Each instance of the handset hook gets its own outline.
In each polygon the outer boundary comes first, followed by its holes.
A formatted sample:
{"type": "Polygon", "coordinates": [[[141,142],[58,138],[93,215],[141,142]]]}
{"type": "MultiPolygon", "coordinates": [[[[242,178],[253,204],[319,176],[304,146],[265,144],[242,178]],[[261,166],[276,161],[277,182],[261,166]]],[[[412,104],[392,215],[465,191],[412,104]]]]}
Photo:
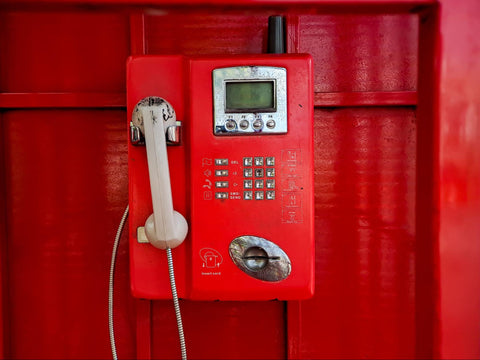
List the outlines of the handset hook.
{"type": "Polygon", "coordinates": [[[173,209],[173,205],[167,153],[165,133],[170,126],[176,126],[176,114],[170,103],[159,97],[147,97],[136,104],[132,116],[132,122],[139,127],[145,137],[153,210],[153,214],[149,216],[145,224],[145,233],[150,243],[154,246],[161,249],[174,248],[181,244],[186,237],[188,230],[188,225],[184,216],[173,209]]]}

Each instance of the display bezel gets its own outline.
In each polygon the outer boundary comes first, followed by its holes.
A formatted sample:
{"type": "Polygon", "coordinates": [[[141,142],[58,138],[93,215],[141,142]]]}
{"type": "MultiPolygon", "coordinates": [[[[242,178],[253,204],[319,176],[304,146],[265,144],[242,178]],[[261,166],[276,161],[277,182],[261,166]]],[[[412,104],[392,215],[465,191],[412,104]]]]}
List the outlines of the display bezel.
{"type": "Polygon", "coordinates": [[[213,119],[213,133],[217,136],[247,135],[251,134],[259,135],[278,134],[288,133],[287,91],[287,73],[286,68],[273,66],[255,65],[240,65],[242,66],[223,67],[217,68],[212,71],[213,119]],[[266,109],[243,109],[226,110],[226,82],[235,82],[273,81],[274,81],[274,97],[275,107],[266,109]]]}

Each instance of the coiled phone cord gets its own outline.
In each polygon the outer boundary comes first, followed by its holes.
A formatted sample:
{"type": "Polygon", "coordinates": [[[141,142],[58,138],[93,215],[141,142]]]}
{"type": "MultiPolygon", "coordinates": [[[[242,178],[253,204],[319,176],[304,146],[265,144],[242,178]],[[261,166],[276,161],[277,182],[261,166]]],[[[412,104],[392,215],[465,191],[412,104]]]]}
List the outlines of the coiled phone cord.
{"type": "MultiPolygon", "coordinates": [[[[112,355],[113,360],[118,360],[116,348],[114,329],[113,308],[114,277],[116,259],[119,242],[129,211],[129,206],[127,206],[118,227],[113,247],[110,270],[109,279],[108,308],[108,320],[110,340],[112,355]]],[[[186,349],[182,322],[178,297],[176,287],[174,273],[173,261],[171,249],[167,248],[167,255],[169,275],[176,318],[180,342],[182,360],[187,360],[186,349]]]]}
{"type": "Polygon", "coordinates": [[[166,249],[167,254],[168,266],[169,272],[170,282],[172,293],[176,318],[179,337],[181,350],[181,354],[182,360],[187,360],[186,348],[183,328],[181,315],[178,296],[177,293],[174,272],[172,253],[170,248],[166,249]]]}
{"type": "Polygon", "coordinates": [[[114,331],[113,306],[114,275],[115,267],[117,251],[120,239],[128,214],[129,210],[129,206],[127,205],[121,220],[116,234],[112,253],[110,270],[109,279],[108,307],[108,315],[109,331],[112,356],[114,360],[118,360],[117,356],[114,331]]]}

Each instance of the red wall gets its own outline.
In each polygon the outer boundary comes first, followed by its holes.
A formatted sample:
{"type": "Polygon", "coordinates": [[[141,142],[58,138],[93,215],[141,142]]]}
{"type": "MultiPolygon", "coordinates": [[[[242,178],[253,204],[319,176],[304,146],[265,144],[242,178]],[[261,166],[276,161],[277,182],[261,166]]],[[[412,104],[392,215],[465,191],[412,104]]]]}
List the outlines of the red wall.
{"type": "Polygon", "coordinates": [[[439,223],[440,297],[439,310],[441,315],[440,324],[439,352],[445,358],[480,358],[480,281],[479,277],[480,251],[480,155],[479,147],[480,133],[480,41],[477,35],[480,31],[480,23],[476,19],[480,13],[480,2],[472,0],[458,2],[450,0],[442,2],[441,14],[442,60],[440,83],[440,105],[439,148],[440,176],[439,223]]]}
{"type": "MultiPolygon", "coordinates": [[[[5,220],[0,227],[2,272],[3,353],[6,358],[110,358],[107,322],[107,284],[113,238],[127,201],[128,188],[126,159],[125,60],[131,54],[175,54],[256,53],[265,51],[267,16],[280,13],[287,15],[288,51],[312,53],[315,70],[315,174],[316,294],[312,300],[297,302],[181,302],[188,350],[191,358],[350,358],[479,357],[480,283],[476,269],[480,261],[478,235],[480,162],[476,143],[479,138],[478,53],[479,44],[472,30],[480,9],[475,0],[465,1],[458,9],[455,1],[442,1],[439,8],[433,1],[366,1],[364,6],[343,1],[305,1],[295,6],[283,1],[259,4],[246,1],[229,6],[179,3],[175,6],[152,1],[149,7],[126,1],[51,1],[41,5],[27,0],[0,5],[0,91],[2,216],[5,220]]],[[[170,301],[135,300],[129,294],[127,238],[123,236],[117,265],[115,300],[115,325],[119,358],[179,358],[174,313],[170,301]]]]}

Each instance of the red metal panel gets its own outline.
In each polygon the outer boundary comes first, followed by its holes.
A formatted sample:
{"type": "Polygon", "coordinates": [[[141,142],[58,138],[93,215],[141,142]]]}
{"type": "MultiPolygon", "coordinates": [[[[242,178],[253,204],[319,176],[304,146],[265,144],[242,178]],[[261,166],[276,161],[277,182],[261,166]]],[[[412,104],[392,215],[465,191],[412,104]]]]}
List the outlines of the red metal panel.
{"type": "Polygon", "coordinates": [[[415,353],[415,325],[414,321],[415,299],[415,163],[416,123],[414,111],[410,108],[357,108],[359,109],[317,110],[315,116],[315,151],[316,241],[317,245],[316,286],[314,300],[301,302],[301,308],[292,307],[293,317],[289,316],[301,337],[290,339],[289,355],[301,358],[412,358],[415,353]],[[301,316],[297,325],[294,316],[301,316]]]}
{"type": "Polygon", "coordinates": [[[473,0],[460,1],[443,0],[440,19],[440,28],[442,39],[442,49],[440,85],[439,127],[440,193],[440,228],[439,241],[440,263],[440,327],[439,354],[443,359],[460,358],[480,358],[480,214],[480,153],[479,149],[480,133],[480,39],[478,35],[480,31],[480,23],[478,19],[480,12],[480,2],[473,0]]]}
{"type": "Polygon", "coordinates": [[[46,93],[34,92],[36,93],[0,93],[0,108],[5,108],[9,109],[16,108],[88,108],[124,108],[126,105],[125,93],[82,93],[78,92],[64,93],[55,93],[50,92],[46,93]]]}
{"type": "Polygon", "coordinates": [[[417,127],[417,170],[416,183],[416,262],[415,287],[416,307],[415,311],[416,353],[416,358],[431,358],[437,355],[435,340],[438,329],[437,314],[438,271],[438,219],[436,210],[438,202],[438,110],[438,52],[439,48],[437,43],[438,35],[438,7],[432,7],[420,13],[419,42],[419,71],[418,97],[417,118],[419,119],[417,127]]]}
{"type": "MultiPolygon", "coordinates": [[[[343,106],[350,92],[369,91],[370,95],[358,95],[350,105],[377,105],[378,94],[392,91],[397,105],[410,105],[416,86],[417,51],[431,60],[422,61],[424,70],[435,61],[434,47],[425,45],[435,37],[436,28],[418,44],[417,14],[380,15],[387,11],[405,11],[434,1],[366,1],[371,5],[358,14],[358,2],[319,1],[302,8],[282,1],[240,2],[251,5],[242,16],[229,8],[185,4],[173,9],[163,5],[161,16],[147,15],[147,43],[142,43],[143,23],[137,18],[131,21],[132,33],[128,33],[129,14],[104,4],[165,4],[169,1],[103,0],[76,0],[40,2],[6,0],[2,3],[19,11],[0,13],[0,92],[88,92],[109,94],[100,103],[45,95],[54,106],[102,106],[113,101],[112,95],[125,91],[124,60],[130,51],[171,52],[179,50],[185,53],[227,52],[256,52],[264,49],[264,27],[255,23],[273,12],[284,12],[299,21],[288,25],[293,37],[288,39],[291,50],[312,52],[315,58],[317,91],[325,92],[329,103],[316,102],[322,106],[343,106]],[[210,28],[224,13],[232,22],[219,22],[215,29],[210,28]],[[164,44],[160,35],[176,40],[164,44]],[[183,12],[192,16],[184,20],[178,15],[183,12]],[[24,5],[33,11],[21,11],[24,5]],[[167,18],[163,24],[153,22],[167,18]]],[[[126,201],[125,144],[124,113],[115,111],[29,111],[2,113],[6,171],[2,174],[7,186],[6,222],[7,284],[3,283],[5,312],[10,314],[6,334],[7,357],[109,357],[105,304],[107,271],[112,237],[126,201]]],[[[409,155],[414,145],[404,131],[415,129],[411,109],[317,110],[317,235],[323,235],[319,243],[317,298],[289,306],[289,355],[300,357],[413,357],[415,333],[433,332],[435,311],[421,317],[421,309],[435,303],[435,243],[430,230],[418,241],[411,240],[412,201],[410,158],[400,161],[399,149],[409,155]],[[412,270],[408,261],[418,249],[424,262],[417,261],[417,287],[412,291],[412,270]],[[392,227],[381,227],[389,215],[393,214],[392,227]],[[420,305],[416,324],[412,323],[415,304],[420,305]],[[390,142],[380,134],[391,129],[393,134],[390,142]],[[341,212],[351,215],[342,223],[341,212]],[[388,160],[398,156],[396,166],[388,160]],[[339,180],[334,185],[329,176],[339,180]]],[[[479,172],[478,165],[478,73],[477,0],[442,0],[441,27],[443,42],[440,113],[441,177],[440,227],[441,338],[437,343],[441,357],[479,357],[478,254],[479,172]]],[[[193,357],[285,357],[284,303],[184,303],[187,343],[193,357]]],[[[169,302],[153,303],[152,348],[135,350],[135,316],[128,292],[126,241],[122,243],[117,271],[117,344],[121,358],[152,353],[156,357],[177,357],[175,326],[169,302]]],[[[418,96],[419,108],[429,95],[435,75],[418,72],[424,88],[418,96]]],[[[431,108],[419,121],[427,121],[423,135],[434,128],[431,108]]],[[[7,93],[3,106],[22,106],[21,99],[7,93]]],[[[424,354],[431,354],[431,333],[416,338],[427,340],[424,354]]],[[[423,162],[422,170],[433,179],[434,166],[423,162]]],[[[423,214],[431,230],[436,216],[423,214]]],[[[430,136],[430,156],[435,156],[430,136]]],[[[207,3],[225,4],[221,0],[207,3]]]]}
{"type": "Polygon", "coordinates": [[[219,11],[203,10],[195,8],[192,9],[182,9],[178,11],[169,11],[168,16],[145,16],[145,27],[147,54],[181,54],[185,55],[212,54],[233,54],[237,53],[248,54],[258,54],[266,51],[267,44],[265,34],[270,12],[253,12],[247,13],[236,10],[222,9],[219,17],[219,11]]]}
{"type": "MultiPolygon", "coordinates": [[[[286,359],[285,303],[277,301],[259,302],[185,302],[181,303],[188,354],[191,359],[286,359]]],[[[155,301],[153,309],[152,353],[154,358],[167,359],[180,358],[180,354],[175,320],[171,301],[155,301]]]]}
{"type": "Polygon", "coordinates": [[[361,92],[333,92],[329,93],[321,92],[316,92],[314,101],[316,107],[336,107],[340,106],[344,107],[355,106],[415,106],[417,103],[417,91],[384,91],[386,92],[375,91],[371,92],[363,91],[361,92]]]}
{"type": "MultiPolygon", "coordinates": [[[[416,91],[417,71],[416,63],[417,57],[418,18],[416,14],[374,15],[336,15],[307,15],[289,16],[288,21],[298,23],[288,28],[294,32],[288,35],[301,39],[295,51],[310,53],[314,56],[315,91],[329,93],[371,91],[416,91]]],[[[189,54],[259,53],[266,50],[265,24],[271,12],[265,11],[250,14],[233,9],[223,11],[220,18],[216,12],[188,11],[172,11],[166,16],[147,16],[145,20],[147,43],[147,54],[189,54]]]]}
{"type": "Polygon", "coordinates": [[[145,25],[145,15],[142,13],[135,13],[130,16],[130,55],[142,55],[146,53],[146,48],[145,25]]]}
{"type": "MultiPolygon", "coordinates": [[[[106,276],[112,236],[126,200],[126,184],[121,182],[125,129],[117,126],[122,112],[76,111],[19,111],[7,113],[5,119],[7,159],[8,222],[9,286],[8,308],[12,314],[9,357],[109,357],[106,325],[106,309],[102,307],[106,276]],[[26,213],[35,215],[31,228],[37,235],[29,238],[21,216],[26,213]],[[28,307],[32,291],[36,294],[36,306],[28,307]],[[30,151],[36,158],[25,157],[30,151]]],[[[301,321],[299,334],[290,332],[290,347],[295,340],[300,356],[410,356],[412,352],[412,303],[410,258],[412,254],[408,222],[397,213],[411,208],[410,168],[410,158],[401,158],[399,148],[408,153],[413,147],[404,131],[414,128],[410,109],[349,110],[322,111],[316,125],[318,178],[317,183],[317,234],[321,235],[318,245],[322,255],[316,260],[319,278],[318,299],[303,304],[297,319],[290,317],[292,326],[301,321]],[[390,160],[397,156],[399,170],[408,170],[397,189],[391,183],[401,176],[390,160]],[[330,182],[328,166],[333,166],[338,184],[330,182]],[[383,221],[391,215],[394,228],[382,228],[383,221]],[[328,186],[333,186],[336,197],[328,198],[328,186]],[[358,211],[364,211],[363,217],[355,217],[358,211]],[[357,154],[359,162],[351,165],[357,154]]],[[[83,12],[12,13],[4,16],[2,32],[8,46],[2,57],[2,91],[70,91],[114,94],[124,90],[123,59],[128,51],[126,39],[142,42],[142,23],[137,17],[130,23],[135,30],[129,38],[124,26],[129,16],[83,12]]],[[[370,90],[374,93],[359,98],[366,102],[383,97],[375,92],[414,90],[415,44],[415,15],[367,16],[339,15],[336,30],[322,36],[323,26],[332,26],[336,19],[327,15],[310,15],[303,19],[300,13],[298,38],[300,50],[314,53],[320,66],[316,76],[322,92],[370,90]],[[406,25],[405,54],[396,52],[395,38],[406,25]],[[373,33],[379,42],[361,48],[359,53],[348,51],[373,33]],[[367,62],[374,58],[389,78],[385,83],[367,62]],[[341,53],[343,57],[329,57],[318,51],[319,42],[327,54],[341,53]],[[333,67],[341,59],[344,68],[333,67]],[[356,25],[348,30],[350,20],[356,25]]],[[[188,344],[192,355],[199,358],[284,358],[286,346],[284,303],[185,303],[183,307],[188,344]]],[[[243,13],[222,9],[196,12],[197,8],[168,11],[145,19],[146,43],[130,44],[132,51],[197,53],[228,52],[261,52],[265,47],[266,17],[272,13],[262,8],[243,13]]],[[[124,247],[118,268],[117,343],[120,356],[173,357],[178,355],[175,326],[170,302],[154,302],[152,309],[152,338],[148,337],[149,311],[140,312],[137,323],[126,287],[128,283],[124,247]],[[135,324],[138,338],[135,350],[135,324]]],[[[83,106],[74,98],[46,94],[52,106],[83,106]]],[[[107,105],[113,99],[108,96],[98,103],[87,96],[87,106],[107,105]]],[[[346,105],[345,99],[340,96],[335,105],[346,105]]]]}
{"type": "Polygon", "coordinates": [[[128,55],[128,17],[122,14],[95,12],[19,12],[3,13],[0,18],[0,33],[3,39],[0,62],[0,91],[7,92],[67,92],[71,91],[86,92],[125,92],[125,60],[128,55]]]}
{"type": "Polygon", "coordinates": [[[418,17],[414,14],[397,14],[387,15],[383,14],[369,15],[337,14],[333,15],[299,15],[298,26],[299,45],[298,51],[312,54],[315,66],[315,92],[324,92],[395,91],[411,91],[416,90],[417,75],[418,27],[418,17]]]}
{"type": "MultiPolygon", "coordinates": [[[[3,135],[0,138],[0,216],[0,357],[4,357],[7,352],[7,346],[8,339],[6,333],[6,326],[9,322],[7,307],[5,303],[6,297],[6,288],[5,286],[7,278],[7,256],[6,252],[7,234],[6,223],[7,209],[5,205],[6,201],[5,182],[5,161],[3,141],[3,135]]],[[[3,113],[0,112],[0,135],[5,133],[3,123],[3,113]]]]}
{"type": "Polygon", "coordinates": [[[363,0],[359,1],[355,0],[227,0],[132,0],[3,0],[6,4],[21,5],[30,5],[33,3],[37,3],[41,5],[66,5],[112,5],[125,4],[129,5],[158,6],[170,5],[191,7],[195,5],[206,6],[219,5],[223,7],[226,5],[257,6],[263,6],[267,5],[271,6],[286,5],[305,5],[324,6],[337,8],[354,5],[355,9],[365,7],[372,9],[375,5],[378,11],[379,4],[382,12],[392,9],[398,9],[404,11],[408,11],[422,5],[435,3],[435,0],[363,0]]]}
{"type": "Polygon", "coordinates": [[[136,325],[136,359],[151,359],[152,355],[152,302],[153,301],[149,300],[140,299],[136,301],[136,316],[137,320],[136,325]]]}
{"type": "MultiPolygon", "coordinates": [[[[110,254],[115,230],[127,201],[127,181],[125,124],[123,111],[102,111],[59,110],[55,111],[10,111],[3,114],[5,166],[8,244],[7,249],[8,267],[7,306],[11,321],[8,333],[10,352],[6,357],[19,358],[108,358],[110,354],[108,338],[106,294],[110,254]]],[[[119,252],[116,283],[117,334],[122,354],[133,356],[134,340],[131,305],[128,282],[127,245],[125,240],[119,252]]]]}

